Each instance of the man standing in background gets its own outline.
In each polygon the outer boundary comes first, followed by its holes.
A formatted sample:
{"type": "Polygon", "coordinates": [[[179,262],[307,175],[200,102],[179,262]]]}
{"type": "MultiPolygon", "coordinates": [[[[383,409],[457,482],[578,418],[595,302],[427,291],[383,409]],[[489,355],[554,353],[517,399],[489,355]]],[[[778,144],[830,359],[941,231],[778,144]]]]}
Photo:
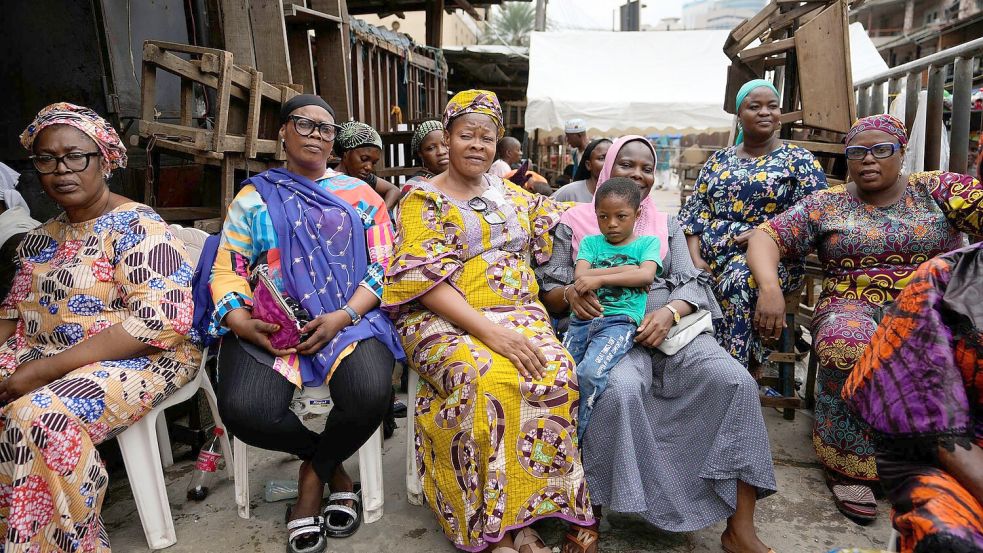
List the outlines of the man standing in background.
{"type": "Polygon", "coordinates": [[[577,118],[568,120],[565,124],[566,141],[568,146],[572,149],[571,154],[574,168],[579,165],[579,158],[584,149],[590,141],[587,135],[587,124],[583,119],[577,118]]]}

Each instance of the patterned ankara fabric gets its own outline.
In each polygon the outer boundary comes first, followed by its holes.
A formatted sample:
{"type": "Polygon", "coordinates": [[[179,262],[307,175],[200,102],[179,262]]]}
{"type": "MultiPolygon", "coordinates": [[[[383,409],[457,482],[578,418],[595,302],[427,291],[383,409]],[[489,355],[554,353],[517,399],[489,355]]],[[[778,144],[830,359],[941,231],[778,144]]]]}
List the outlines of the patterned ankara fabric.
{"type": "Polygon", "coordinates": [[[887,114],[880,114],[866,117],[857,120],[845,136],[844,143],[849,144],[859,133],[871,130],[879,130],[891,135],[896,138],[902,147],[906,145],[908,141],[907,132],[903,122],[891,115],[887,114]]]}
{"type": "Polygon", "coordinates": [[[425,137],[430,133],[436,131],[444,131],[444,126],[440,121],[434,120],[429,120],[419,124],[411,138],[411,151],[413,155],[419,155],[419,150],[425,137]]]}
{"type": "MultiPolygon", "coordinates": [[[[221,240],[210,280],[215,309],[211,329],[212,334],[221,335],[229,330],[221,324],[225,316],[234,309],[252,306],[252,292],[248,279],[252,268],[264,256],[269,266],[272,279],[281,292],[287,293],[281,273],[282,255],[278,234],[265,202],[252,184],[246,184],[230,204],[223,228],[221,240]]],[[[354,208],[361,221],[360,231],[364,231],[369,265],[359,284],[382,298],[382,281],[392,253],[393,235],[392,223],[382,198],[361,180],[329,170],[316,183],[354,208]]],[[[334,369],[342,359],[354,349],[354,343],[335,354],[335,360],[321,383],[305,382],[299,356],[292,355],[276,358],[274,369],[298,387],[326,383],[334,369]]],[[[362,318],[375,326],[385,326],[386,316],[374,310],[362,318]]]]}
{"type": "Polygon", "coordinates": [[[524,527],[542,518],[557,517],[583,525],[593,520],[576,437],[578,390],[573,362],[552,331],[549,316],[538,299],[539,288],[527,258],[542,262],[550,255],[552,241],[548,231],[558,222],[562,207],[545,197],[529,194],[513,184],[489,177],[491,189],[505,199],[491,208],[501,210],[506,223],[492,226],[466,203],[446,197],[430,182],[419,184],[402,202],[397,227],[396,251],[385,283],[384,302],[393,311],[411,368],[421,374],[416,405],[416,452],[426,498],[448,538],[460,549],[476,552],[501,539],[507,530],[524,527]],[[498,325],[520,332],[542,351],[548,361],[544,380],[536,381],[522,377],[510,361],[415,301],[441,282],[447,282],[464,296],[471,306],[498,325]]]}
{"type": "Polygon", "coordinates": [[[498,129],[498,139],[502,138],[505,133],[502,110],[498,99],[495,93],[485,90],[467,90],[458,93],[448,102],[443,115],[442,122],[445,129],[449,128],[451,121],[457,117],[472,113],[487,115],[495,121],[498,129]]]}
{"type": "Polygon", "coordinates": [[[845,385],[842,396],[849,409],[868,424],[874,435],[881,478],[893,505],[893,526],[899,530],[901,552],[983,551],[983,506],[956,478],[940,469],[935,459],[939,447],[983,447],[983,395],[979,394],[983,376],[983,336],[978,306],[967,305],[967,301],[978,304],[983,288],[983,242],[933,259],[920,266],[887,314],[845,385]],[[970,292],[958,298],[960,289],[970,292]]]}
{"type": "Polygon", "coordinates": [[[983,191],[978,180],[954,173],[926,172],[911,175],[904,195],[895,205],[879,208],[863,203],[840,185],[812,195],[784,213],[759,227],[775,239],[784,259],[800,259],[813,250],[817,252],[824,271],[823,290],[812,321],[813,344],[818,356],[818,394],[813,440],[820,461],[829,469],[858,480],[877,480],[877,470],[868,428],[847,411],[840,395],[846,379],[870,341],[882,306],[893,301],[910,280],[918,265],[933,257],[965,245],[965,238],[960,232],[979,233],[983,225],[983,191]]]}
{"type": "Polygon", "coordinates": [[[192,319],[191,266],[182,243],[171,235],[162,219],[148,207],[129,202],[92,221],[71,224],[63,214],[28,234],[19,249],[20,266],[9,295],[0,307],[0,317],[18,320],[15,334],[0,347],[0,379],[9,376],[21,363],[59,353],[117,323],[133,337],[163,351],[141,357],[88,364],[14,401],[0,411],[0,452],[0,487],[0,529],[6,540],[4,551],[109,551],[109,543],[99,515],[109,477],[94,446],[119,434],[195,376],[201,359],[200,349],[188,339],[192,319]]]}
{"type": "MultiPolygon", "coordinates": [[[[663,531],[690,532],[721,522],[734,514],[739,480],[756,488],[760,499],[777,491],[768,437],[759,402],[758,387],[751,374],[728,354],[711,335],[704,333],[672,356],[637,345],[612,369],[605,393],[597,399],[583,442],[582,455],[592,502],[614,512],[635,513],[663,531]]],[[[681,300],[710,312],[716,322],[722,316],[712,291],[710,274],[694,268],[684,234],[675,220],[668,221],[668,255],[664,261],[664,273],[651,285],[646,312],[657,310],[673,300],[681,300]]],[[[571,229],[561,223],[555,229],[552,258],[536,270],[546,291],[572,283],[571,229]]]]}
{"type": "Polygon", "coordinates": [[[126,148],[110,123],[101,117],[91,109],[66,102],[60,102],[48,106],[40,111],[33,122],[19,136],[22,147],[31,152],[34,141],[44,128],[54,125],[69,125],[83,132],[95,142],[103,158],[107,163],[107,168],[103,175],[107,178],[115,168],[125,168],[127,161],[126,148]]]}
{"type": "MultiPolygon", "coordinates": [[[[678,219],[687,235],[700,235],[701,255],[709,265],[716,282],[715,293],[724,314],[724,321],[715,328],[718,342],[746,367],[752,358],[761,360],[763,353],[760,342],[752,326],[753,312],[757,302],[758,290],[747,264],[746,251],[733,241],[737,236],[782,212],[815,191],[825,189],[827,184],[824,172],[810,152],[797,146],[787,144],[760,158],[743,159],[737,156],[737,146],[721,150],[713,154],[699,174],[694,191],[680,211],[678,219]]],[[[803,271],[801,262],[781,264],[778,271],[783,291],[790,292],[801,286],[803,271]]]]}
{"type": "Polygon", "coordinates": [[[340,152],[350,151],[365,146],[373,146],[383,150],[383,145],[382,140],[378,132],[373,128],[365,123],[354,121],[349,121],[342,124],[337,134],[335,142],[340,152]]]}

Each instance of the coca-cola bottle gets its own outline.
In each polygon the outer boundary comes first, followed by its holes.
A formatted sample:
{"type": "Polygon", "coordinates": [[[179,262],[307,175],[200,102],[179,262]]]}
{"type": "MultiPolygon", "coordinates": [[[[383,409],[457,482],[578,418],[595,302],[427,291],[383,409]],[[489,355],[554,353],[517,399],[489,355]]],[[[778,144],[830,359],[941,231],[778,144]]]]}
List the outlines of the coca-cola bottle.
{"type": "Polygon", "coordinates": [[[213,431],[213,435],[200,451],[195,466],[187,491],[187,499],[195,501],[202,501],[208,496],[209,488],[213,481],[217,470],[217,465],[222,456],[221,452],[220,439],[224,432],[223,428],[215,427],[213,431]]]}

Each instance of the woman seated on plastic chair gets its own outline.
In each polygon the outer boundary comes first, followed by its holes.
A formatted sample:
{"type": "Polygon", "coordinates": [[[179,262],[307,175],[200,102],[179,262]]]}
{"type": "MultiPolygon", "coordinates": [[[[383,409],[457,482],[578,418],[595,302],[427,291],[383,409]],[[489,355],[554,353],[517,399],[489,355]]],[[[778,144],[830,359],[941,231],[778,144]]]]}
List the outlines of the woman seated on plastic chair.
{"type": "Polygon", "coordinates": [[[126,166],[125,147],[110,124],[88,108],[61,102],[44,108],[20,137],[22,145],[29,150],[45,193],[65,211],[27,234],[18,251],[18,269],[9,294],[0,307],[0,401],[5,405],[0,414],[0,528],[8,551],[110,551],[100,514],[109,477],[95,445],[123,432],[185,383],[194,378],[201,359],[200,349],[188,339],[193,309],[190,281],[194,272],[182,242],[174,238],[161,218],[150,208],[111,192],[106,181],[112,170],[126,166]]]}
{"type": "Polygon", "coordinates": [[[983,242],[936,258],[921,265],[880,324],[866,350],[845,383],[842,396],[849,409],[870,426],[874,439],[878,472],[893,509],[892,522],[900,535],[899,552],[966,553],[983,551],[983,394],[983,306],[983,242]]]}
{"type": "Polygon", "coordinates": [[[299,501],[288,509],[289,552],[316,553],[326,549],[325,534],[342,538],[355,532],[361,520],[360,492],[341,464],[356,452],[380,425],[389,403],[394,360],[404,357],[390,320],[378,311],[382,279],[392,251],[393,229],[385,203],[365,182],[325,168],[337,129],[332,108],[317,95],[298,95],[284,104],[280,119],[287,167],[266,171],[247,180],[229,208],[209,283],[216,306],[213,322],[215,333],[224,334],[219,359],[219,412],[228,429],[243,442],[261,448],[295,454],[303,460],[299,470],[299,501]],[[308,429],[289,408],[294,392],[303,387],[328,385],[334,405],[321,434],[308,429]],[[325,482],[333,493],[327,509],[320,511],[325,482]]]}

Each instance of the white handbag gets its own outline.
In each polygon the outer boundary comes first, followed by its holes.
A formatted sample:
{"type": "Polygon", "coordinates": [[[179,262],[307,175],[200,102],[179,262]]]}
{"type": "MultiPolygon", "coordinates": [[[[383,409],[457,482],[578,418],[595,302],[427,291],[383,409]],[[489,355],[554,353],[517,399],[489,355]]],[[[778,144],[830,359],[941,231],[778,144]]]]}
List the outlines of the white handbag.
{"type": "Polygon", "coordinates": [[[670,329],[665,339],[656,348],[668,356],[674,355],[699,335],[703,333],[713,333],[712,316],[708,310],[699,309],[693,313],[682,317],[679,322],[670,329]]]}

